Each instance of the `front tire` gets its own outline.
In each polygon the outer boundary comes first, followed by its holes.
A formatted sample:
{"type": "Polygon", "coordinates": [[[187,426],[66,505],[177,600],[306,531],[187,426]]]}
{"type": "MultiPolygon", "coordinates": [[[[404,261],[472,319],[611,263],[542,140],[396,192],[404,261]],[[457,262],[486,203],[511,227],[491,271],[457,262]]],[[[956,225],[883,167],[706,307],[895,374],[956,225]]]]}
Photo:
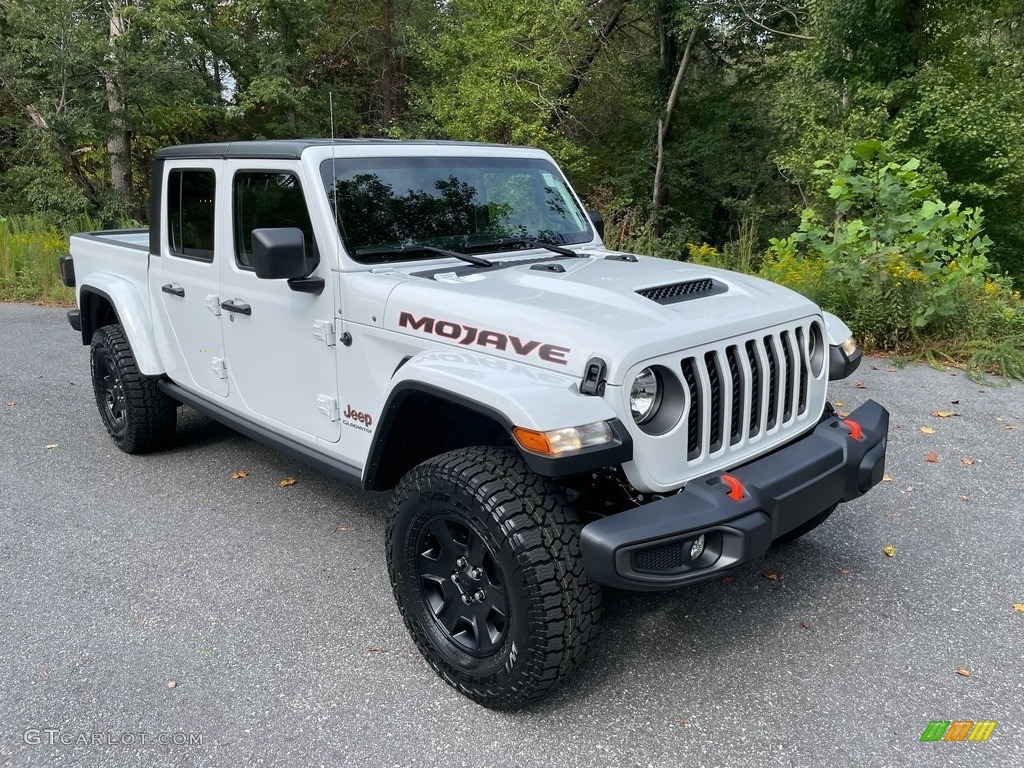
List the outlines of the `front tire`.
{"type": "Polygon", "coordinates": [[[579,522],[559,486],[532,473],[518,455],[502,449],[474,447],[439,455],[414,468],[402,479],[391,500],[387,536],[388,564],[395,597],[409,633],[426,660],[445,681],[471,699],[492,709],[515,709],[536,698],[567,676],[582,660],[596,633],[601,607],[601,589],[584,575],[579,550],[579,522]]]}
{"type": "Polygon", "coordinates": [[[112,325],[98,328],[92,337],[91,356],[91,376],[98,409],[109,434],[119,448],[129,454],[145,453],[163,448],[173,436],[176,428],[176,408],[174,402],[158,388],[158,379],[140,373],[122,326],[112,325]]]}

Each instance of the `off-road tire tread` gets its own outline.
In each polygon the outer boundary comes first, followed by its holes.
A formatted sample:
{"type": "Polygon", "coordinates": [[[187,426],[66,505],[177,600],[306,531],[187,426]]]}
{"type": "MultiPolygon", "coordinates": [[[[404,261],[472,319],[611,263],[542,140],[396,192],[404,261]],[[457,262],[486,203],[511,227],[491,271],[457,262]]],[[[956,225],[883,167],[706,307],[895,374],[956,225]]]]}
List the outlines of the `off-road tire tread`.
{"type": "Polygon", "coordinates": [[[596,637],[601,611],[601,587],[585,577],[579,547],[580,526],[575,511],[566,499],[561,486],[532,472],[517,454],[509,450],[487,447],[473,447],[442,454],[422,463],[407,474],[396,489],[388,512],[387,541],[391,543],[398,506],[408,497],[443,479],[464,486],[498,523],[512,547],[518,562],[525,564],[520,573],[530,593],[543,596],[541,610],[533,610],[527,619],[534,642],[526,671],[511,686],[469,687],[454,677],[449,663],[435,652],[412,610],[403,604],[397,581],[395,557],[403,557],[388,546],[388,565],[395,597],[407,628],[429,663],[443,679],[469,698],[492,709],[515,709],[542,695],[577,668],[596,637]]]}
{"type": "Polygon", "coordinates": [[[139,454],[156,451],[166,447],[175,433],[177,416],[175,404],[158,386],[158,378],[141,374],[122,326],[109,324],[98,329],[93,334],[90,366],[98,408],[107,427],[101,393],[96,386],[96,356],[107,350],[111,354],[120,373],[126,402],[126,427],[124,433],[119,435],[108,429],[116,445],[123,451],[130,454],[139,454]]]}

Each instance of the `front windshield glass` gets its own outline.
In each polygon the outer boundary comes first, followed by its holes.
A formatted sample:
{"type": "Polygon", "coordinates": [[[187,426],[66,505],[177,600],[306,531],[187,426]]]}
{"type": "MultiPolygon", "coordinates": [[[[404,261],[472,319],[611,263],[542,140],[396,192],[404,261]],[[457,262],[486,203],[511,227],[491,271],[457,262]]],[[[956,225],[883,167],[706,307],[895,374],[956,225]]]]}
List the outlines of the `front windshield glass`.
{"type": "Polygon", "coordinates": [[[460,251],[499,251],[523,241],[537,241],[561,246],[588,242],[594,237],[588,219],[555,166],[545,159],[517,157],[402,157],[398,158],[338,158],[322,162],[321,171],[329,199],[337,208],[339,230],[347,252],[360,263],[378,263],[440,257],[435,253],[414,248],[425,245],[460,251]]]}

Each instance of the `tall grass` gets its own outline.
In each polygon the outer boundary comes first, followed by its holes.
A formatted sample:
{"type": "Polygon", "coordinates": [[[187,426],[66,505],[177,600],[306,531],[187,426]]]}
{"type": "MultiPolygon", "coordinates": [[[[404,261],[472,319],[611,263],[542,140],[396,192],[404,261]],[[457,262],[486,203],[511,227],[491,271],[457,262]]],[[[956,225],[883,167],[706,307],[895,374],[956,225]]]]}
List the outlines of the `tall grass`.
{"type": "Polygon", "coordinates": [[[0,217],[0,301],[40,302],[58,305],[72,305],[74,301],[74,290],[64,286],[59,275],[59,259],[68,253],[68,237],[71,232],[96,230],[103,228],[103,222],[88,216],[83,216],[72,222],[66,231],[38,216],[18,216],[8,218],[0,217]]]}

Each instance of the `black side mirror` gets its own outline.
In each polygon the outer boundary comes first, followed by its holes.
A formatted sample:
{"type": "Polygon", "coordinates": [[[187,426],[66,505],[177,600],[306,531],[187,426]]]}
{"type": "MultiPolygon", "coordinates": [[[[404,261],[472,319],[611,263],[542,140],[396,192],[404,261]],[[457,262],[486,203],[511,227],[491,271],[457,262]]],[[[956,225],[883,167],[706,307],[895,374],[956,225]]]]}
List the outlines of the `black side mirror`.
{"type": "Polygon", "coordinates": [[[303,278],[306,273],[306,264],[304,238],[302,229],[291,227],[289,228],[261,228],[252,231],[252,265],[258,278],[265,279],[280,279],[303,278]]]}
{"type": "Polygon", "coordinates": [[[596,209],[588,209],[587,213],[599,237],[603,239],[604,233],[604,221],[600,212],[596,209]]]}

